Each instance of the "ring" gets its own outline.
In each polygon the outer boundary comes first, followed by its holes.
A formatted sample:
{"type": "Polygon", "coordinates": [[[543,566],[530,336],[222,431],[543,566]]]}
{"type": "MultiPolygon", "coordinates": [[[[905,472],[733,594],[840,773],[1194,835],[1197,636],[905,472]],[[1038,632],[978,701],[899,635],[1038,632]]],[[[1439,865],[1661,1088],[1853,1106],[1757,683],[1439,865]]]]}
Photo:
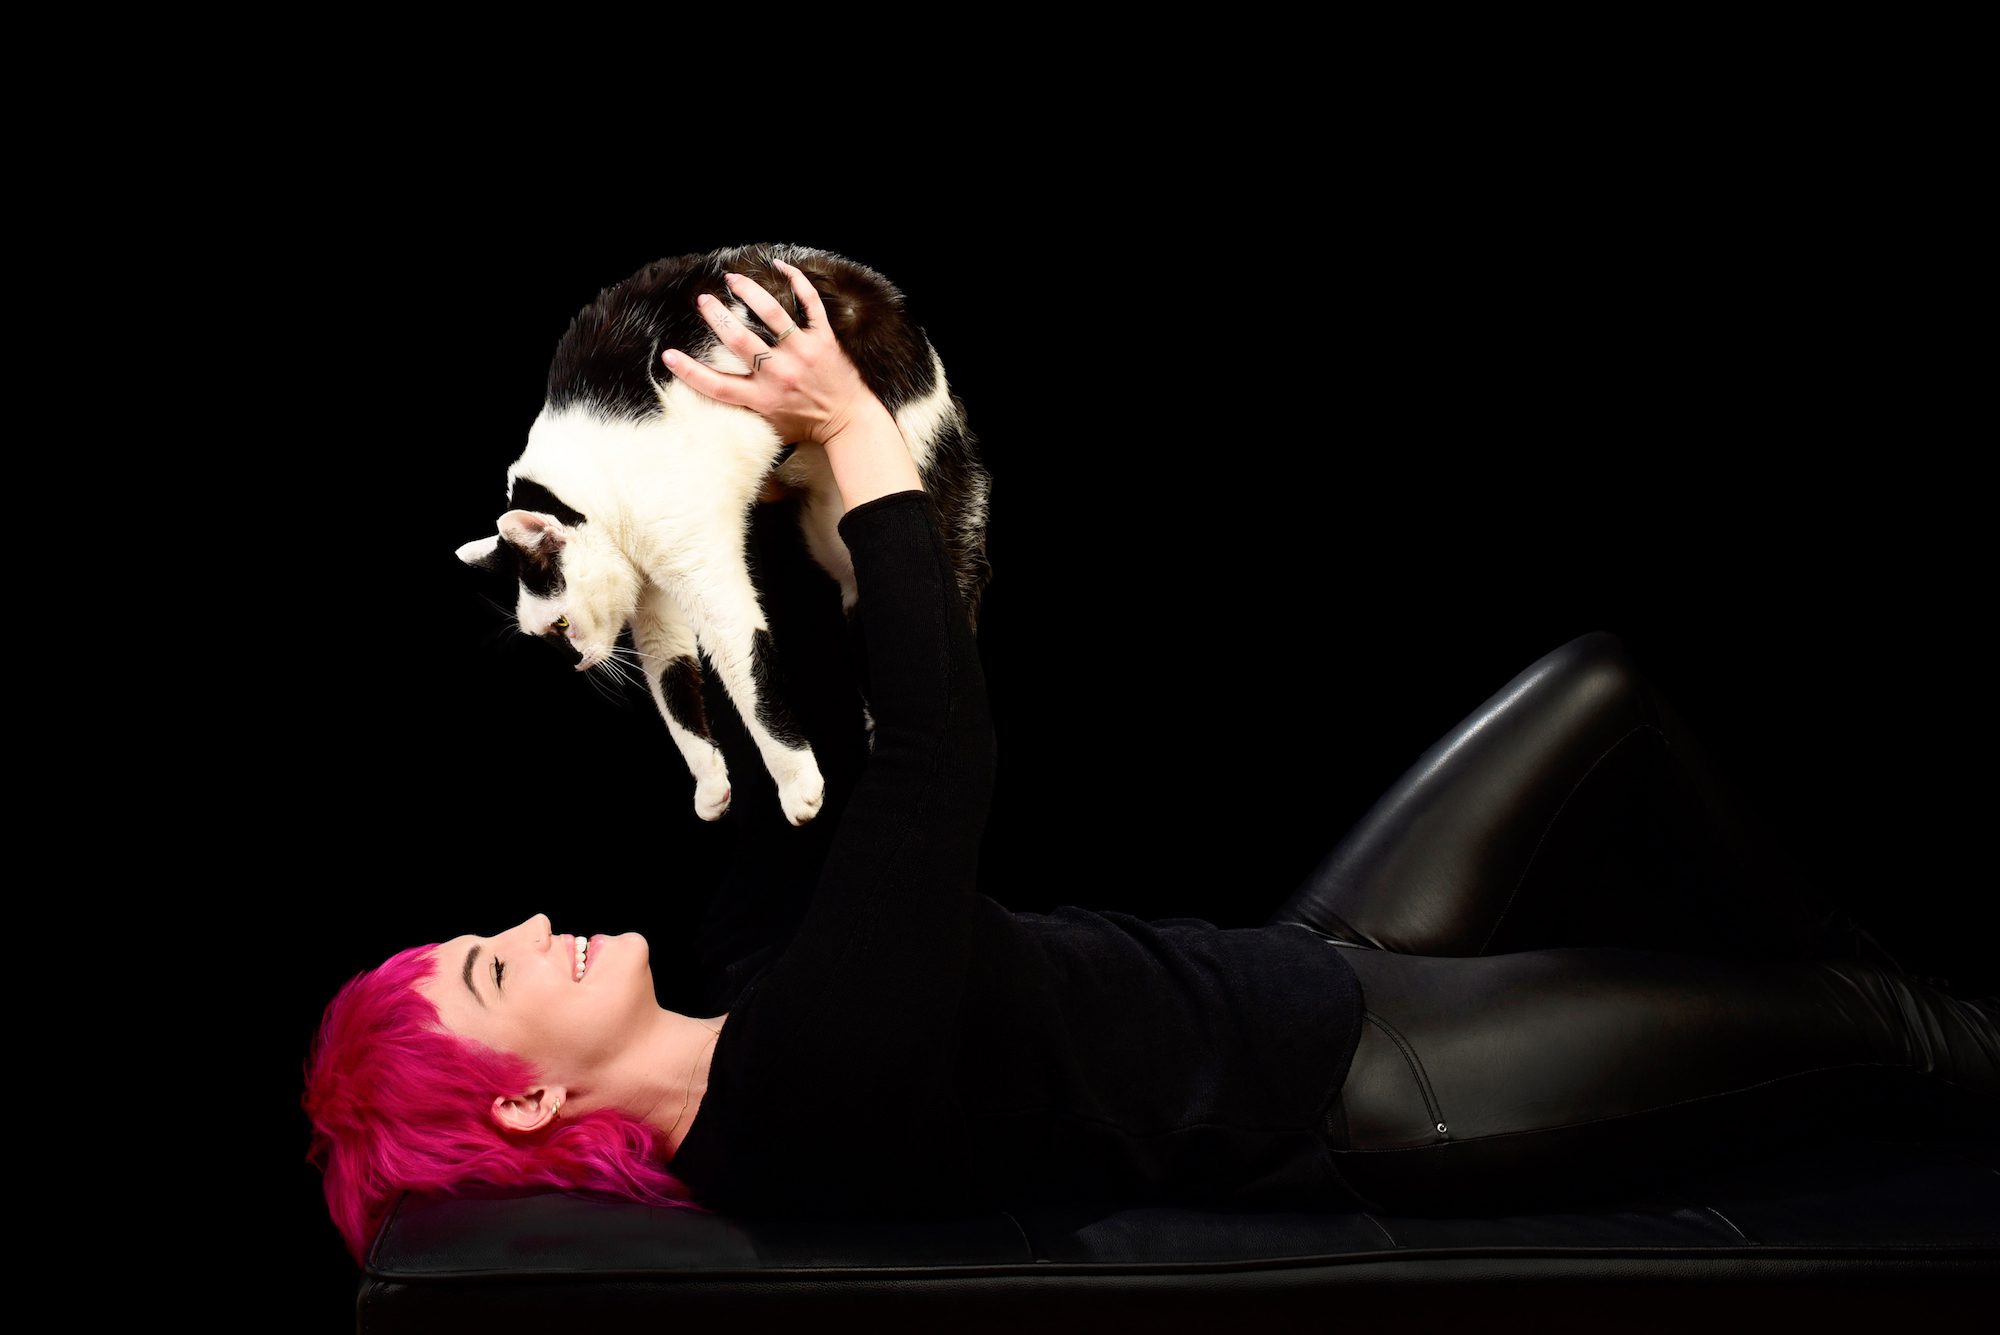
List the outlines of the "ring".
{"type": "Polygon", "coordinates": [[[778,334],[772,346],[775,346],[793,333],[797,331],[797,325],[788,327],[783,333],[778,334]]]}

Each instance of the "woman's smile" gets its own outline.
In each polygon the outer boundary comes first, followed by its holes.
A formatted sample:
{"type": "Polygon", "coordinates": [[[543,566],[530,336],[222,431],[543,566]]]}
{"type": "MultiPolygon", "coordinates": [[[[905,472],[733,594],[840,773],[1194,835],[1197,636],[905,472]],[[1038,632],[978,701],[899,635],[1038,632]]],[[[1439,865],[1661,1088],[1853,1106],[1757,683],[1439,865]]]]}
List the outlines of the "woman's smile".
{"type": "Polygon", "coordinates": [[[573,960],[572,975],[574,981],[582,981],[589,969],[590,964],[602,951],[605,938],[600,934],[588,938],[564,937],[567,952],[573,960]]]}

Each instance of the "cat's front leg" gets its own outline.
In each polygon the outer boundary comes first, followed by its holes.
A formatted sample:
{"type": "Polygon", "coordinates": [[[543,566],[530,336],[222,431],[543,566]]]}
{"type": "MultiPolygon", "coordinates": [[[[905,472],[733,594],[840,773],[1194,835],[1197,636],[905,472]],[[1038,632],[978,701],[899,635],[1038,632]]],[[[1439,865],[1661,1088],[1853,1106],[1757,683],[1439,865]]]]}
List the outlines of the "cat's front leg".
{"type": "Polygon", "coordinates": [[[714,821],[728,810],[731,791],[724,755],[711,738],[702,696],[702,676],[695,635],[677,602],[656,584],[648,582],[641,594],[632,625],[634,642],[640,655],[650,693],[696,783],[694,803],[697,816],[706,821],[714,821]]]}
{"type": "Polygon", "coordinates": [[[826,785],[809,742],[798,727],[780,691],[776,650],[746,565],[726,572],[706,571],[701,579],[690,579],[680,586],[686,600],[684,611],[760,753],[776,785],[780,802],[789,823],[799,827],[819,814],[826,785]]]}

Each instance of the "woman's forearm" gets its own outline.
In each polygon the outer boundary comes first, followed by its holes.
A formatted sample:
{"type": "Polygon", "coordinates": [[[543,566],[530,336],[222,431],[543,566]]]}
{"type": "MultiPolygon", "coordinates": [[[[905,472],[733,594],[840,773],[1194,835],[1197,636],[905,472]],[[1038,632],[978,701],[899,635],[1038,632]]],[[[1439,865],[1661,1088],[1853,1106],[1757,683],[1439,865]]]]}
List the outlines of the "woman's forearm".
{"type": "Polygon", "coordinates": [[[827,441],[824,447],[843,502],[843,513],[867,501],[902,490],[923,489],[910,449],[893,416],[877,397],[870,395],[851,421],[827,441]]]}
{"type": "Polygon", "coordinates": [[[980,850],[997,777],[995,738],[983,667],[933,499],[919,488],[903,488],[855,506],[838,521],[839,537],[853,556],[868,702],[876,724],[866,761],[839,817],[809,905],[784,955],[767,973],[762,1003],[794,1018],[800,1061],[825,1062],[824,1052],[849,1048],[840,1027],[860,1010],[894,1015],[895,1038],[871,1032],[860,1067],[846,1070],[875,1088],[932,1094],[939,1053],[948,1052],[965,979],[980,850]],[[794,997],[789,1005],[774,1002],[779,991],[794,997]]]}

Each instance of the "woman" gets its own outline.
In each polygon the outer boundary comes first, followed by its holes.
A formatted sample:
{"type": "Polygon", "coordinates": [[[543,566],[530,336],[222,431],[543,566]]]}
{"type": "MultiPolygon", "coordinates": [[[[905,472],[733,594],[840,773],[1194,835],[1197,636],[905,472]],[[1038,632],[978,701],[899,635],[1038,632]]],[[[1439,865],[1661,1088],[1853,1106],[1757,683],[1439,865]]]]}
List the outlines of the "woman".
{"type": "MultiPolygon", "coordinates": [[[[1589,1201],[1917,1093],[1899,1116],[1990,1122],[2000,1108],[2000,1033],[1993,999],[1961,1000],[1915,977],[1809,891],[1611,634],[1586,634],[1535,662],[1426,754],[1260,929],[1062,907],[1051,914],[1010,914],[974,885],[995,763],[983,672],[930,505],[900,431],[837,345],[805,275],[787,269],[809,321],[771,345],[710,302],[702,307],[719,339],[755,369],[738,378],[666,352],[667,368],[713,399],[758,410],[785,439],[824,449],[846,509],[838,527],[854,561],[861,600],[849,643],[877,728],[851,783],[831,764],[827,803],[812,826],[752,840],[703,935],[716,1015],[687,1017],[657,1006],[644,937],[593,938],[584,959],[545,917],[404,952],[340,990],[315,1037],[304,1094],[331,1211],[357,1261],[396,1191],[544,1185],[729,1212],[961,1211],[987,1202],[1092,1199],[1445,1212],[1589,1201]],[[1660,868],[1651,893],[1605,893],[1660,868]]],[[[734,288],[774,331],[791,322],[754,283],[734,288]]]]}

